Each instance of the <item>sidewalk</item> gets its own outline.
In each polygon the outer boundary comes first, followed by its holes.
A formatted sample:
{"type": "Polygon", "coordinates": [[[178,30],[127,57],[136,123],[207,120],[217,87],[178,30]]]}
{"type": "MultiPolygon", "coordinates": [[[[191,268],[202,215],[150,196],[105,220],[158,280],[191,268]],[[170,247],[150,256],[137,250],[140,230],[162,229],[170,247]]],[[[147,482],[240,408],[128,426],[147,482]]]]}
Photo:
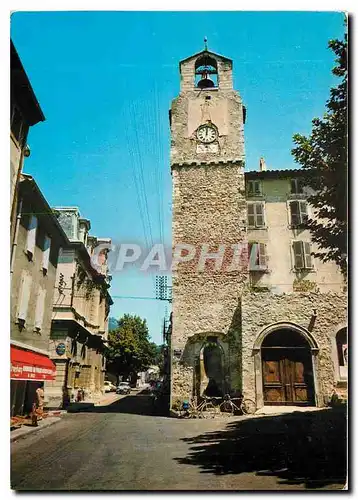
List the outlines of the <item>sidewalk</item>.
{"type": "Polygon", "coordinates": [[[29,425],[23,425],[18,429],[10,431],[10,443],[17,440],[33,432],[39,431],[56,423],[60,421],[62,417],[56,416],[50,416],[44,419],[43,419],[38,422],[38,426],[34,427],[29,425]]]}
{"type": "Polygon", "coordinates": [[[72,403],[66,412],[66,410],[53,410],[47,412],[48,416],[38,422],[38,426],[34,427],[30,425],[23,425],[19,428],[12,431],[10,431],[10,442],[13,442],[29,434],[40,430],[50,426],[60,421],[63,414],[74,412],[79,412],[90,407],[99,406],[104,406],[109,405],[118,400],[121,396],[114,393],[105,393],[103,397],[96,401],[85,401],[78,403],[72,403]]]}

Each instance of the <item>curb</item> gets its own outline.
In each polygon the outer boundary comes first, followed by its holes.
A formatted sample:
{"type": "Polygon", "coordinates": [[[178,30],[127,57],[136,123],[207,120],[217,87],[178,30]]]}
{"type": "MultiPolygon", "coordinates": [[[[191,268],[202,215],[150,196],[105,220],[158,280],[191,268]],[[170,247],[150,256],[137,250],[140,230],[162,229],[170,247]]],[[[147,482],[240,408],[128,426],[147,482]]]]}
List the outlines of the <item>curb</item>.
{"type": "MultiPolygon", "coordinates": [[[[18,435],[15,435],[11,436],[10,434],[10,443],[17,441],[24,438],[33,433],[41,430],[51,426],[57,423],[61,420],[60,418],[56,418],[56,420],[50,422],[45,425],[40,425],[36,427],[28,427],[26,428],[26,432],[23,432],[18,435]]],[[[17,432],[16,429],[15,431],[11,431],[13,432],[17,432]]],[[[20,431],[21,429],[22,428],[18,429],[20,431]]]]}
{"type": "Polygon", "coordinates": [[[67,414],[67,410],[52,410],[45,412],[47,413],[49,417],[54,417],[61,416],[65,414],[67,414]]]}

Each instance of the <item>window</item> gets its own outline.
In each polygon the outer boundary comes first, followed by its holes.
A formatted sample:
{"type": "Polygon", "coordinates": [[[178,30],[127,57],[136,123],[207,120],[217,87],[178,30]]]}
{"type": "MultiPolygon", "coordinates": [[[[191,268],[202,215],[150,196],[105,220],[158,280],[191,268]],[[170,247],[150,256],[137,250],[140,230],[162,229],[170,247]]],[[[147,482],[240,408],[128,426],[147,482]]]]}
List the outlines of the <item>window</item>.
{"type": "Polygon", "coordinates": [[[48,268],[50,252],[51,242],[51,238],[46,235],[45,235],[44,239],[43,252],[42,264],[42,268],[44,272],[47,272],[48,268]]]}
{"type": "Polygon", "coordinates": [[[11,122],[11,131],[19,143],[23,142],[21,141],[24,129],[24,124],[22,116],[19,110],[15,105],[12,111],[11,122]]]}
{"type": "Polygon", "coordinates": [[[291,179],[290,184],[291,182],[291,194],[302,194],[303,192],[303,184],[301,179],[297,179],[291,179]]]}
{"type": "Polygon", "coordinates": [[[265,227],[264,212],[264,204],[261,202],[253,202],[247,204],[247,206],[248,224],[249,228],[261,228],[265,227]]]}
{"type": "Polygon", "coordinates": [[[342,328],[336,335],[336,344],[338,357],[339,373],[340,379],[346,379],[348,370],[347,365],[348,367],[348,353],[347,332],[347,328],[342,328]]]}
{"type": "Polygon", "coordinates": [[[249,271],[265,271],[267,268],[267,260],[266,245],[263,243],[253,242],[249,242],[249,271]]]}
{"type": "Polygon", "coordinates": [[[291,226],[296,227],[300,226],[304,223],[307,218],[308,214],[307,213],[307,202],[305,201],[292,201],[289,203],[290,207],[291,226]]]}
{"type": "Polygon", "coordinates": [[[36,306],[35,315],[35,330],[40,331],[42,328],[43,319],[45,307],[46,290],[40,287],[38,291],[36,306]]]}
{"type": "Polygon", "coordinates": [[[29,260],[32,260],[34,253],[36,239],[37,221],[37,217],[33,215],[31,215],[27,233],[26,252],[28,254],[29,260]]]}
{"type": "Polygon", "coordinates": [[[312,259],[311,254],[311,244],[307,242],[299,241],[294,241],[293,243],[294,265],[295,269],[299,270],[304,269],[312,269],[313,267],[312,259]]]}
{"type": "Polygon", "coordinates": [[[250,180],[249,180],[247,184],[247,192],[248,196],[261,196],[262,194],[262,184],[260,180],[254,180],[256,181],[250,180]]]}
{"type": "Polygon", "coordinates": [[[32,279],[31,275],[27,274],[28,273],[23,273],[21,280],[20,288],[20,292],[18,305],[17,318],[20,322],[25,323],[26,321],[29,302],[31,290],[32,279]]]}

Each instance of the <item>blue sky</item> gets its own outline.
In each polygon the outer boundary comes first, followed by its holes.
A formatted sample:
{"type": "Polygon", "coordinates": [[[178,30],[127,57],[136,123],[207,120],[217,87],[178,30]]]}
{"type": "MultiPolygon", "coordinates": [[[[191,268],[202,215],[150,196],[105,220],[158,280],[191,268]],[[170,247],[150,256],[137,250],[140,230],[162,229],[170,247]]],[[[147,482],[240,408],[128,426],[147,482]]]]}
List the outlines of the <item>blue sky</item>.
{"type": "MultiPolygon", "coordinates": [[[[312,118],[323,114],[330,87],[337,81],[331,73],[334,57],[327,45],[329,39],[342,38],[344,31],[344,18],[342,13],[287,12],[17,12],[11,16],[11,35],[47,120],[32,128],[28,140],[32,155],[26,160],[25,171],[33,175],[51,205],[79,206],[82,216],[91,219],[91,234],[111,238],[117,242],[134,242],[145,245],[163,240],[171,246],[171,181],[169,163],[169,135],[168,112],[170,102],[179,92],[178,61],[203,49],[203,37],[207,35],[209,49],[234,60],[234,86],[240,93],[247,108],[247,121],[245,129],[247,170],[257,170],[260,156],[264,156],[269,169],[294,168],[291,152],[293,133],[310,133],[312,118]]],[[[164,302],[152,300],[116,299],[110,315],[117,317],[126,312],[146,317],[152,339],[161,343],[161,327],[166,306],[164,302]]],[[[154,276],[132,269],[114,274],[111,291],[114,296],[154,297],[154,276]]]]}

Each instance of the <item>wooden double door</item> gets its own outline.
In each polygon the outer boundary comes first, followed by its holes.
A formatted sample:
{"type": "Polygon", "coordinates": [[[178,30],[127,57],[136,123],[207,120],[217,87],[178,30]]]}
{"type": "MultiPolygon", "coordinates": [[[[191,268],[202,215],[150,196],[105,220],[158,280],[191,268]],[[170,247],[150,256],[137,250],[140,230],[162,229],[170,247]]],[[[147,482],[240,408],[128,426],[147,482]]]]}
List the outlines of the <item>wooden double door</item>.
{"type": "Polygon", "coordinates": [[[262,349],[263,379],[263,384],[264,404],[269,405],[295,405],[308,406],[315,405],[314,390],[314,385],[311,353],[309,349],[297,347],[291,348],[272,348],[268,347],[262,349]]]}

